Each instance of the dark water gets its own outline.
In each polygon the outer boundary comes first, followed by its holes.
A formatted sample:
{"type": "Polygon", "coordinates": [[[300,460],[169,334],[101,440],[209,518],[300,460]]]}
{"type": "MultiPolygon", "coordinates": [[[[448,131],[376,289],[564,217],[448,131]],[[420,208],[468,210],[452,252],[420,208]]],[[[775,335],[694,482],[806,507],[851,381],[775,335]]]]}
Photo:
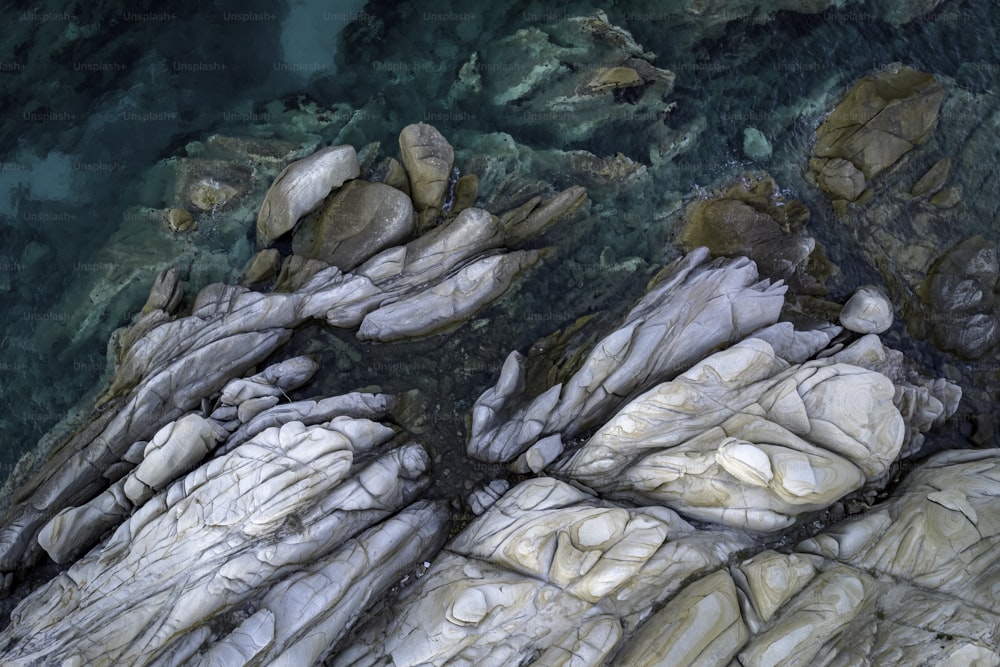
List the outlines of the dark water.
{"type": "MultiPolygon", "coordinates": [[[[7,3],[0,45],[0,148],[0,464],[5,472],[97,382],[104,371],[108,336],[142,306],[152,276],[107,266],[106,253],[129,206],[164,206],[163,190],[149,174],[157,161],[184,154],[185,146],[215,133],[267,135],[296,142],[306,135],[332,141],[346,116],[332,113],[325,127],[303,127],[273,114],[273,109],[344,108],[368,110],[343,140],[358,146],[380,140],[384,154],[394,154],[395,135],[406,123],[430,121],[462,152],[462,138],[503,131],[530,149],[581,149],[648,162],[650,149],[641,126],[621,123],[586,140],[567,141],[559,122],[512,124],[506,112],[465,105],[448,94],[464,61],[499,38],[569,16],[592,14],[598,7],[581,3],[271,3],[238,1],[166,9],[143,2],[128,10],[109,5],[7,3]],[[90,312],[88,302],[101,277],[127,285],[110,304],[96,300],[102,312],[90,312]]],[[[675,111],[665,122],[677,128],[701,115],[707,123],[692,149],[625,192],[592,196],[591,211],[570,228],[556,227],[540,242],[558,249],[552,260],[445,343],[427,340],[393,346],[360,345],[349,334],[314,327],[301,331],[289,349],[323,355],[324,370],[310,394],[377,385],[391,391],[420,388],[428,401],[426,434],[458,467],[465,413],[476,395],[494,380],[504,356],[586,313],[623,311],[633,302],[654,270],[678,251],[668,245],[672,207],[689,195],[748,169],[763,167],[814,211],[810,229],[843,272],[831,285],[835,297],[879,276],[854,253],[843,229],[802,177],[814,129],[851,82],[888,63],[900,62],[949,78],[965,90],[993,94],[1000,71],[997,3],[946,1],[934,12],[897,29],[882,20],[875,2],[817,14],[735,15],[711,28],[673,20],[689,3],[604,3],[608,18],[657,56],[656,65],[676,72],[675,111]],[[774,148],[770,160],[755,165],[742,154],[743,129],[750,125],[762,131],[774,148]]],[[[206,216],[186,242],[217,250],[218,261],[209,269],[186,268],[190,294],[210,280],[233,279],[243,267],[253,214],[206,216]]],[[[561,175],[541,166],[531,175],[565,187],[561,175]]],[[[968,220],[969,229],[993,228],[993,220],[968,220]]],[[[975,196],[995,199],[997,193],[979,189],[975,196]]],[[[149,244],[166,244],[150,229],[149,244]]]]}

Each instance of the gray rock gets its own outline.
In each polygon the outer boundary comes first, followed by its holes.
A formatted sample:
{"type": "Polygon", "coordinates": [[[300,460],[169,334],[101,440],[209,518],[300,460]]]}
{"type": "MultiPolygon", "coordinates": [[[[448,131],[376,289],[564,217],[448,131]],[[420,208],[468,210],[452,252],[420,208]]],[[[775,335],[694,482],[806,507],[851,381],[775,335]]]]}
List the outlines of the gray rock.
{"type": "Polygon", "coordinates": [[[279,174],[269,189],[261,206],[257,221],[257,244],[259,248],[267,247],[275,240],[292,229],[301,217],[319,205],[333,189],[359,176],[360,170],[355,149],[348,145],[326,147],[306,158],[291,163],[279,174]]]}

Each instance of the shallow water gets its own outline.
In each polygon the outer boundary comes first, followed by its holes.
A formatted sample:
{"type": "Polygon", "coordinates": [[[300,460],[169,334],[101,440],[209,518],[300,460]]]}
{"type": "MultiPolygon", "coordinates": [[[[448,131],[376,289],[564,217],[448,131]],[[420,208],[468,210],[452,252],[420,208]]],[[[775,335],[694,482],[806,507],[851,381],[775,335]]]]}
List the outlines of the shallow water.
{"type": "MultiPolygon", "coordinates": [[[[563,141],[559,122],[512,123],[509,115],[448,100],[449,89],[468,56],[516,30],[595,11],[588,3],[410,3],[282,3],[216,2],[213,9],[131,14],[112,7],[33,10],[8,9],[11,29],[2,40],[0,92],[10,103],[0,128],[6,149],[0,161],[0,384],[0,477],[98,381],[104,371],[108,336],[143,305],[151,278],[102,259],[128,206],[164,206],[162,182],[148,176],[153,165],[213,133],[248,134],[256,127],[293,142],[307,136],[331,142],[350,113],[333,113],[323,127],[306,127],[275,116],[266,105],[279,99],[290,109],[310,106],[366,108],[344,140],[360,146],[380,140],[383,154],[393,154],[397,131],[410,122],[432,122],[463,155],[463,140],[502,131],[533,150],[581,148],[602,156],[621,153],[648,164],[647,121],[618,123],[584,141],[563,141]],[[106,275],[129,283],[91,328],[82,327],[94,280],[106,275]]],[[[701,36],[692,23],[682,35],[659,3],[608,4],[606,14],[677,75],[668,127],[680,127],[701,115],[707,123],[692,150],[615,195],[592,194],[589,214],[549,232],[541,243],[557,247],[557,255],[451,338],[392,345],[361,345],[349,334],[308,327],[299,332],[286,354],[306,350],[321,355],[324,371],[305,394],[333,393],[374,384],[392,391],[418,387],[426,396],[426,443],[438,453],[439,492],[446,496],[470,479],[461,453],[465,414],[475,396],[492,383],[506,354],[590,312],[622,312],[640,294],[649,275],[678,252],[668,244],[672,214],[683,199],[748,169],[764,168],[812,210],[810,229],[842,272],[830,282],[832,296],[840,299],[861,283],[881,281],[856,251],[852,234],[802,176],[815,127],[848,86],[872,70],[897,61],[953,79],[958,86],[979,94],[998,90],[1000,6],[947,0],[933,13],[896,30],[875,17],[874,3],[853,3],[843,10],[810,15],[781,13],[767,21],[740,15],[701,36]],[[757,165],[742,155],[743,129],[751,125],[762,131],[775,149],[771,158],[757,165]]],[[[218,263],[209,268],[186,267],[190,295],[210,280],[236,278],[249,254],[252,211],[204,216],[186,243],[217,250],[218,263]]],[[[955,234],[997,233],[990,213],[998,206],[992,163],[981,172],[956,172],[974,212],[961,220],[955,234]]],[[[923,343],[910,342],[899,324],[889,336],[935,363],[947,361],[923,343]]],[[[565,188],[565,176],[537,161],[535,177],[565,188]]],[[[163,245],[162,232],[150,228],[147,243],[163,245]]],[[[494,476],[497,470],[473,470],[473,479],[494,476]]]]}

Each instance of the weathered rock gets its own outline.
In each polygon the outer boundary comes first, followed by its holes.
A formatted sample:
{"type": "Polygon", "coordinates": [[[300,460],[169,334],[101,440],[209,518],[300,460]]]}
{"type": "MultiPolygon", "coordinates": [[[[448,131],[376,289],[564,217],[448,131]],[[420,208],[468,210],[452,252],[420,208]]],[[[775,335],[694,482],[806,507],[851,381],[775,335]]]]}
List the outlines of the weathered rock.
{"type": "Polygon", "coordinates": [[[894,405],[895,388],[885,376],[860,368],[817,360],[790,368],[765,341],[750,338],[695,365],[688,371],[634,399],[600,430],[567,462],[556,470],[612,497],[662,503],[695,518],[769,532],[789,526],[797,514],[824,508],[870,479],[882,477],[901,449],[904,435],[903,421],[894,405]]]}
{"type": "Polygon", "coordinates": [[[899,66],[893,66],[864,78],[854,85],[844,98],[817,129],[817,138],[810,167],[818,186],[836,200],[855,201],[861,196],[867,182],[892,165],[915,146],[925,142],[934,127],[944,94],[943,88],[930,74],[899,66]]]}
{"type": "Polygon", "coordinates": [[[174,189],[171,203],[180,208],[202,214],[209,213],[216,213],[230,210],[239,204],[251,190],[253,173],[252,168],[227,160],[215,160],[192,158],[184,158],[174,162],[174,189]]]}
{"type": "Polygon", "coordinates": [[[281,172],[272,184],[266,195],[257,218],[257,245],[261,248],[266,247],[293,228],[301,217],[319,205],[335,187],[339,187],[347,181],[359,177],[360,170],[355,149],[348,145],[327,147],[306,158],[291,163],[281,172]]]}
{"type": "MultiPolygon", "coordinates": [[[[358,457],[380,446],[395,434],[392,429],[356,429],[348,418],[323,427],[291,422],[265,431],[226,454],[207,462],[145,504],[104,544],[20,603],[2,637],[6,660],[75,661],[87,665],[151,664],[178,639],[206,624],[226,623],[226,614],[286,576],[324,557],[358,532],[386,518],[408,502],[426,485],[427,453],[413,444],[382,453],[366,465],[358,457]]],[[[315,653],[317,643],[325,650],[322,634],[307,641],[295,623],[324,620],[296,615],[292,608],[306,606],[314,587],[307,584],[275,597],[280,601],[275,636],[291,644],[275,646],[276,652],[315,653]]],[[[443,522],[431,523],[433,535],[417,535],[417,551],[432,548],[443,522]]],[[[358,611],[351,593],[340,613],[345,620],[358,611]]],[[[382,589],[393,582],[386,572],[378,574],[382,589]]],[[[355,562],[352,576],[364,575],[355,562]]],[[[398,539],[399,529],[386,529],[398,539]]],[[[401,532],[408,536],[413,521],[401,532]]]]}
{"type": "Polygon", "coordinates": [[[432,126],[424,123],[408,125],[400,132],[399,139],[400,157],[409,180],[410,193],[416,213],[421,214],[429,209],[435,212],[441,211],[448,191],[449,182],[454,164],[454,152],[451,146],[441,133],[432,126]]]}
{"type": "Polygon", "coordinates": [[[753,330],[774,322],[779,314],[785,287],[758,280],[757,268],[745,258],[720,264],[706,264],[709,252],[702,247],[669,266],[649,293],[634,307],[620,328],[599,342],[572,376],[533,397],[524,393],[524,358],[515,351],[507,358],[497,385],[480,396],[474,407],[467,450],[472,457],[488,461],[511,461],[541,437],[561,432],[565,440],[602,422],[629,397],[634,396],[655,384],[673,376],[717,346],[738,339],[753,330]],[[684,330],[699,331],[698,335],[684,335],[684,330]]]}
{"type": "Polygon", "coordinates": [[[978,235],[964,241],[943,256],[932,271],[924,286],[924,298],[929,310],[926,320],[930,325],[932,340],[938,348],[972,359],[981,358],[1000,342],[1000,265],[996,244],[978,235]]]}
{"type": "Polygon", "coordinates": [[[148,313],[155,310],[162,310],[168,313],[172,313],[176,311],[183,297],[183,288],[180,282],[178,271],[175,267],[170,267],[160,272],[153,284],[146,302],[142,309],[141,313],[148,313]]]}
{"type": "Polygon", "coordinates": [[[960,187],[956,186],[950,186],[939,191],[929,199],[929,203],[932,205],[942,209],[949,209],[959,204],[962,200],[962,191],[960,187]]]}
{"type": "Polygon", "coordinates": [[[715,256],[737,257],[746,256],[753,260],[762,274],[774,280],[784,280],[792,292],[823,296],[828,292],[824,284],[832,269],[821,246],[804,231],[810,215],[807,208],[797,200],[787,198],[773,179],[765,173],[745,175],[713,191],[708,198],[694,201],[684,210],[684,224],[676,239],[686,252],[705,245],[715,256]]]}
{"type": "Polygon", "coordinates": [[[940,189],[947,180],[950,174],[951,166],[951,160],[947,158],[943,158],[932,165],[928,170],[913,186],[909,193],[917,197],[935,193],[940,189]]]}
{"type": "Polygon", "coordinates": [[[885,332],[891,327],[894,320],[894,315],[892,305],[887,295],[878,287],[871,285],[867,285],[857,289],[845,304],[841,312],[839,322],[847,329],[857,333],[868,334],[873,333],[877,334],[885,332]]]}
{"type": "Polygon", "coordinates": [[[248,285],[252,285],[268,281],[274,278],[277,274],[281,264],[281,256],[279,251],[274,248],[267,248],[256,253],[252,258],[244,274],[244,284],[248,285]]]}
{"type": "Polygon", "coordinates": [[[175,233],[183,233],[188,232],[194,229],[195,225],[193,218],[186,210],[175,208],[168,208],[163,210],[163,219],[169,229],[175,233]]]}
{"type": "Polygon", "coordinates": [[[475,657],[477,664],[495,666],[518,664],[534,653],[552,665],[573,658],[587,665],[602,665],[625,631],[634,627],[650,606],[674,594],[687,576],[713,569],[729,554],[749,543],[745,537],[729,530],[701,536],[675,514],[661,508],[624,508],[605,503],[554,479],[534,479],[515,486],[451,542],[419,581],[405,592],[397,606],[372,621],[332,662],[336,665],[376,665],[390,658],[399,665],[438,664],[475,657]]]}
{"type": "Polygon", "coordinates": [[[398,245],[408,240],[415,228],[413,206],[409,198],[397,189],[384,184],[355,180],[349,182],[328,198],[320,210],[303,220],[294,232],[292,248],[295,255],[321,260],[344,271],[349,271],[384,249],[398,245]]]}

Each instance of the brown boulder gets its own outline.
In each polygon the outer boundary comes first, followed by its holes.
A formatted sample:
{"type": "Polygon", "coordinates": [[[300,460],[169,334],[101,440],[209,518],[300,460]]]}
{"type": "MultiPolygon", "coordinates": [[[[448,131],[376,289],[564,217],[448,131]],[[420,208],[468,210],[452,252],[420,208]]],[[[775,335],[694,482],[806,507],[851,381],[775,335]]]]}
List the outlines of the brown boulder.
{"type": "Polygon", "coordinates": [[[836,200],[855,201],[861,196],[865,183],[892,165],[915,146],[926,141],[935,124],[944,94],[943,88],[930,74],[904,67],[896,67],[867,76],[854,85],[844,98],[818,128],[810,166],[817,185],[836,200]]]}
{"type": "Polygon", "coordinates": [[[408,241],[414,229],[414,215],[412,203],[406,195],[398,190],[382,183],[354,180],[349,182],[328,198],[319,211],[306,217],[300,224],[293,237],[293,250],[296,255],[320,260],[348,271],[383,249],[408,241]]]}
{"type": "Polygon", "coordinates": [[[402,130],[399,136],[400,157],[409,179],[410,191],[415,209],[419,215],[430,209],[440,212],[448,191],[449,183],[454,162],[454,151],[448,142],[439,131],[428,123],[410,124],[402,130]]]}

